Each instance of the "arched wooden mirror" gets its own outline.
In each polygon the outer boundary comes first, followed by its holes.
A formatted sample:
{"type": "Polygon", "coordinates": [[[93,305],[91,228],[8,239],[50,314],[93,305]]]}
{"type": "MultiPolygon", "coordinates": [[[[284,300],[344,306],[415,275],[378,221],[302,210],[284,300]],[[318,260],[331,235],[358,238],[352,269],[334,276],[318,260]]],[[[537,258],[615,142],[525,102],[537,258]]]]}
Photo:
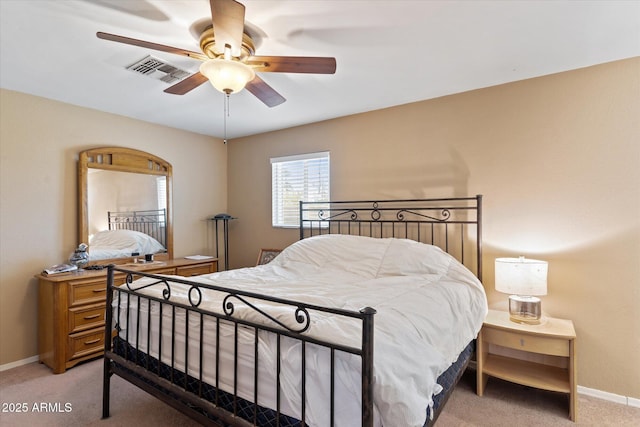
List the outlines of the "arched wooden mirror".
{"type": "Polygon", "coordinates": [[[80,153],[78,167],[79,191],[79,231],[80,243],[89,243],[89,260],[99,262],[109,260],[154,254],[155,259],[171,259],[173,255],[172,210],[172,167],[170,163],[156,156],[142,151],[119,147],[104,147],[87,150],[80,153]]]}

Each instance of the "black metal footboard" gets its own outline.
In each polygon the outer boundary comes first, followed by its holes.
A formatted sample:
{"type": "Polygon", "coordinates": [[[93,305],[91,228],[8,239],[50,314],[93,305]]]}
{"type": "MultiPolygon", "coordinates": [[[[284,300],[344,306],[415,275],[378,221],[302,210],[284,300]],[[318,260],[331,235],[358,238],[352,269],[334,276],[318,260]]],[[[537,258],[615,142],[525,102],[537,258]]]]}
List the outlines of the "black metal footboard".
{"type": "Polygon", "coordinates": [[[105,350],[103,386],[103,418],[109,417],[110,379],[113,374],[120,376],[205,425],[230,426],[304,426],[311,394],[306,352],[317,351],[326,352],[330,361],[327,404],[333,426],[338,386],[336,360],[358,360],[361,372],[361,426],[373,426],[373,323],[375,310],[368,307],[357,312],[323,307],[181,279],[122,269],[112,265],[108,269],[107,300],[105,335],[105,350]],[[331,315],[357,323],[362,332],[357,346],[315,338],[307,333],[314,317],[331,315]],[[281,382],[281,372],[296,369],[300,380],[295,389],[281,382]],[[285,364],[286,355],[292,354],[300,360],[300,366],[285,364]],[[265,363],[266,353],[275,351],[275,364],[265,363]],[[217,306],[202,302],[216,294],[217,306]],[[125,285],[117,287],[115,278],[125,278],[125,285]],[[250,310],[253,315],[248,317],[239,315],[250,310]],[[265,351],[264,341],[274,344],[265,351]],[[283,314],[291,315],[294,319],[283,319],[283,314]],[[271,313],[270,308],[275,308],[278,314],[271,313]],[[134,281],[143,277],[149,278],[144,281],[134,281]],[[291,402],[296,402],[297,408],[292,408],[291,402]],[[272,366],[276,371],[266,373],[272,366]],[[298,398],[287,396],[290,392],[298,398]],[[180,291],[185,297],[178,298],[180,291]]]}

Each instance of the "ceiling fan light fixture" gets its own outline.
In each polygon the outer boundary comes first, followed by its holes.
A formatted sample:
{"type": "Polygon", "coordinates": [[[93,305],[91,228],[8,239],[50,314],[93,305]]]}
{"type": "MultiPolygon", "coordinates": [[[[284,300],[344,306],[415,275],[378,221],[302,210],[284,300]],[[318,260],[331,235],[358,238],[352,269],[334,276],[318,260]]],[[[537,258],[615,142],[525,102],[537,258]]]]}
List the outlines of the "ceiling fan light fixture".
{"type": "Polygon", "coordinates": [[[247,83],[254,79],[255,73],[251,67],[238,61],[217,58],[207,60],[200,65],[200,73],[207,77],[213,86],[219,91],[227,94],[240,92],[245,87],[247,83]]]}

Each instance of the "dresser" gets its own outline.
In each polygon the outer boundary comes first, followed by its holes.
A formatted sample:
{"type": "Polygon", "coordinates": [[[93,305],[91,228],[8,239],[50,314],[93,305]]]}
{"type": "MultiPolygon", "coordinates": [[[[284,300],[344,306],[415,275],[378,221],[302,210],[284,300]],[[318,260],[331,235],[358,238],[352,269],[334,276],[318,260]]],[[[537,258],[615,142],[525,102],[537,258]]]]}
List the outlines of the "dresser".
{"type": "MultiPolygon", "coordinates": [[[[104,350],[106,286],[107,268],[103,270],[88,270],[52,275],[35,275],[39,282],[38,295],[38,343],[39,361],[50,367],[56,374],[64,372],[80,362],[101,356],[104,350]]],[[[168,274],[184,276],[193,276],[217,271],[217,259],[196,260],[182,259],[174,259],[149,263],[127,264],[121,266],[127,269],[159,274],[168,274]]],[[[115,279],[116,284],[123,284],[125,278],[123,274],[116,274],[115,279]]]]}

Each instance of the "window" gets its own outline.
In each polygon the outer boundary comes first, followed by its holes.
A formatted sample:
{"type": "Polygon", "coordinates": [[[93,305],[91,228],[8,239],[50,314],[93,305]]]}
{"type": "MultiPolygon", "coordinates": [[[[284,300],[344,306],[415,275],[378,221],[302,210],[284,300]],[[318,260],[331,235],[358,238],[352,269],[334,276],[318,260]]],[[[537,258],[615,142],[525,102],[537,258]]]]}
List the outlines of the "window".
{"type": "Polygon", "coordinates": [[[330,159],[329,152],[307,154],[275,158],[271,158],[272,172],[272,226],[277,227],[299,227],[299,200],[314,202],[330,200],[329,194],[330,180],[330,159]]]}
{"type": "Polygon", "coordinates": [[[157,200],[158,205],[158,209],[165,209],[165,214],[159,222],[161,227],[165,227],[167,202],[166,199],[166,176],[158,176],[156,178],[157,200]]]}

